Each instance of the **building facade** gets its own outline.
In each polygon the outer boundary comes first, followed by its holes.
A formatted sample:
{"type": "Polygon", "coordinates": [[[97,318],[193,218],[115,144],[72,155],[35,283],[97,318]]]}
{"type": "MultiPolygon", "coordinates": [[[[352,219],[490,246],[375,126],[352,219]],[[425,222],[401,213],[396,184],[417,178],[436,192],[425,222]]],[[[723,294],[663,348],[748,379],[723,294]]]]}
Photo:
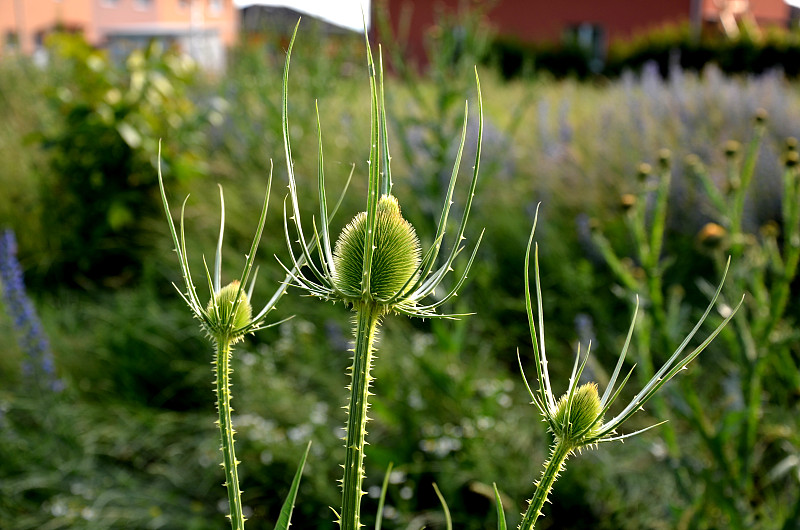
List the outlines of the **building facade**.
{"type": "Polygon", "coordinates": [[[122,56],[154,39],[161,40],[180,49],[191,56],[203,67],[214,70],[223,69],[225,59],[225,50],[236,42],[238,29],[238,11],[231,0],[0,0],[0,34],[2,38],[0,57],[10,53],[21,53],[32,55],[43,53],[45,37],[56,29],[82,33],[91,45],[108,48],[113,56],[122,56]]]}
{"type": "Polygon", "coordinates": [[[377,0],[377,9],[384,9],[395,32],[405,27],[409,54],[420,63],[425,64],[424,42],[426,34],[435,26],[441,11],[453,13],[463,9],[472,8],[483,10],[487,21],[497,30],[499,35],[513,37],[522,42],[558,42],[568,39],[575,39],[601,51],[616,39],[626,39],[668,24],[688,23],[699,30],[712,28],[730,34],[736,31],[738,22],[744,21],[760,27],[777,25],[787,27],[791,19],[792,8],[783,0],[568,0],[556,2],[549,0],[495,0],[490,2],[474,0],[377,0]]]}

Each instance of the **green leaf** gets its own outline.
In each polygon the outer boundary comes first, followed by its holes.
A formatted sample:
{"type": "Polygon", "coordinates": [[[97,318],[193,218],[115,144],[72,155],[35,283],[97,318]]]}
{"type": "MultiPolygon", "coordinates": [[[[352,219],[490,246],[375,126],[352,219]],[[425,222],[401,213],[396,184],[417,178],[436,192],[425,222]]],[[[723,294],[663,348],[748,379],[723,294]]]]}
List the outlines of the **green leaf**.
{"type": "Polygon", "coordinates": [[[493,485],[495,495],[496,505],[498,520],[498,530],[507,530],[507,525],[502,504],[502,501],[495,482],[493,485]]]}
{"type": "Polygon", "coordinates": [[[375,530],[381,530],[382,520],[385,501],[386,496],[390,477],[393,466],[393,463],[390,463],[387,469],[382,486],[379,501],[376,520],[375,526],[375,530]]]}
{"type": "Polygon", "coordinates": [[[447,504],[438,487],[436,483],[433,483],[433,487],[437,496],[441,503],[444,511],[446,527],[447,530],[452,530],[452,521],[450,512],[447,504]]]}
{"type": "Polygon", "coordinates": [[[301,460],[291,486],[290,491],[282,507],[279,518],[275,526],[275,530],[287,530],[290,525],[291,517],[300,481],[306,460],[311,446],[311,442],[309,442],[305,452],[301,460]]]}

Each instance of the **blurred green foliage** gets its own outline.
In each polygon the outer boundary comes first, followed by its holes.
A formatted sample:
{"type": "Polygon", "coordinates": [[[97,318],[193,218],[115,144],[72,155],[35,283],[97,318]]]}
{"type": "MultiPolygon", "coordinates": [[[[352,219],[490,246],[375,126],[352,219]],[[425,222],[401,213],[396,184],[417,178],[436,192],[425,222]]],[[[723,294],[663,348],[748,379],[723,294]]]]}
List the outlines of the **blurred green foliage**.
{"type": "MultiPolygon", "coordinates": [[[[13,322],[0,310],[0,528],[220,528],[225,508],[211,393],[210,353],[170,283],[180,280],[153,191],[158,138],[174,205],[192,188],[186,231],[195,270],[217,237],[217,182],[224,184],[227,209],[226,256],[235,257],[248,245],[271,158],[281,160],[279,97],[281,42],[253,41],[236,50],[225,77],[205,77],[171,53],[152,48],[119,65],[70,38],[57,44],[49,68],[41,70],[20,57],[0,62],[0,224],[16,230],[29,290],[51,341],[65,393],[42,398],[20,384],[19,367],[24,356],[12,339],[13,322]]],[[[487,228],[484,243],[456,310],[478,313],[458,322],[389,322],[379,342],[363,513],[374,513],[383,472],[393,462],[384,528],[441,527],[443,517],[431,483],[440,485],[459,528],[480,529],[494,526],[492,482],[498,482],[509,517],[522,510],[547,451],[544,433],[517,374],[515,349],[528,359],[530,349],[522,292],[524,246],[537,202],[542,202],[539,230],[552,373],[568,374],[576,340],[593,339],[597,380],[614,360],[629,322],[630,294],[591,237],[598,225],[620,256],[637,256],[618,197],[626,193],[653,193],[635,176],[642,160],[656,166],[659,147],[674,151],[661,257],[677,256],[660,280],[666,291],[683,294],[673,308],[685,320],[705,302],[697,281],[717,278],[715,256],[695,242],[701,228],[721,216],[692,167],[677,161],[694,152],[717,188],[725,185],[730,163],[720,146],[752,138],[752,114],[764,107],[769,116],[741,214],[742,234],[753,236],[758,252],[744,251],[730,296],[759,289],[756,271],[771,285],[781,274],[762,260],[771,247],[758,228],[779,217],[784,191],[783,139],[800,136],[800,98],[797,86],[778,73],[730,78],[713,65],[700,72],[647,68],[600,85],[538,79],[508,82],[481,68],[486,120],[480,188],[470,221],[487,228]]],[[[758,369],[743,362],[742,326],[733,327],[698,360],[685,384],[701,384],[709,428],[699,429],[676,387],[665,404],[685,459],[670,457],[663,430],[577,458],[562,476],[541,528],[716,528],[726,520],[696,505],[724,475],[720,461],[767,465],[744,490],[760,502],[754,527],[777,528],[760,515],[779,509],[789,526],[798,491],[796,421],[800,388],[790,362],[798,363],[797,308],[789,302],[758,369]],[[740,382],[747,390],[744,403],[760,402],[753,460],[743,462],[735,438],[749,404],[737,409],[740,382]],[[674,467],[692,466],[695,489],[683,490],[674,467]],[[746,383],[755,369],[763,375],[757,393],[746,383]],[[716,438],[725,453],[724,461],[712,452],[716,438]]],[[[307,440],[313,443],[293,521],[298,528],[335,528],[326,506],[338,503],[347,365],[351,324],[338,308],[321,307],[289,292],[275,317],[298,316],[247,341],[234,352],[234,391],[242,487],[252,529],[271,528],[307,440]]],[[[301,195],[316,186],[316,124],[312,100],[320,104],[329,194],[337,194],[355,163],[354,184],[331,228],[335,233],[364,203],[369,114],[361,37],[307,40],[301,27],[290,86],[291,134],[301,195]]],[[[423,242],[435,233],[428,209],[451,166],[475,51],[483,44],[462,49],[468,58],[452,69],[452,33],[442,32],[432,49],[449,50],[428,75],[400,71],[387,79],[396,192],[423,242]]],[[[264,297],[284,276],[270,254],[285,255],[280,200],[274,200],[268,213],[255,298],[264,297]]],[[[784,249],[793,244],[780,229],[775,244],[784,249]]],[[[654,338],[652,358],[668,354],[654,338]]],[[[797,297],[797,282],[788,283],[789,301],[797,297]]],[[[760,302],[756,292],[751,308],[756,323],[760,302]]],[[[647,351],[642,344],[630,357],[638,361],[647,351]]],[[[241,266],[232,258],[227,276],[241,266]]],[[[286,171],[276,162],[277,183],[286,171]]]]}
{"type": "Polygon", "coordinates": [[[80,36],[57,34],[50,37],[49,48],[53,79],[44,92],[55,118],[52,125],[29,137],[45,150],[49,170],[41,183],[43,225],[47,225],[44,253],[51,257],[46,269],[45,280],[78,284],[125,283],[140,273],[150,245],[148,224],[157,212],[156,181],[153,174],[161,142],[164,171],[169,178],[184,182],[205,173],[207,164],[203,151],[204,133],[210,122],[223,119],[213,102],[194,101],[203,97],[196,68],[188,58],[154,43],[144,50],[132,52],[123,66],[112,63],[106,54],[87,45],[80,36]]]}

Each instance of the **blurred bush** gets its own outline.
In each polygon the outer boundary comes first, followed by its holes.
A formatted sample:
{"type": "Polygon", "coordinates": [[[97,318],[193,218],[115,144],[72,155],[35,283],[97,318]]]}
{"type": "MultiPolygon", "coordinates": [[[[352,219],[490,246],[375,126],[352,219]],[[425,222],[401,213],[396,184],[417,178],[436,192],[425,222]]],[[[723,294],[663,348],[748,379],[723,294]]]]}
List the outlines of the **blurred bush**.
{"type": "Polygon", "coordinates": [[[31,138],[45,149],[49,170],[40,183],[43,223],[48,229],[41,234],[48,259],[42,272],[44,280],[80,285],[124,284],[139,275],[150,245],[148,223],[159,210],[155,173],[160,142],[165,176],[176,181],[184,181],[205,173],[204,133],[210,121],[221,121],[221,115],[212,102],[198,105],[189,92],[199,81],[195,67],[186,57],[153,43],[145,50],[132,52],[123,66],[112,63],[105,53],[92,48],[79,36],[55,33],[47,42],[54,74],[43,89],[53,112],[53,121],[31,138]]]}

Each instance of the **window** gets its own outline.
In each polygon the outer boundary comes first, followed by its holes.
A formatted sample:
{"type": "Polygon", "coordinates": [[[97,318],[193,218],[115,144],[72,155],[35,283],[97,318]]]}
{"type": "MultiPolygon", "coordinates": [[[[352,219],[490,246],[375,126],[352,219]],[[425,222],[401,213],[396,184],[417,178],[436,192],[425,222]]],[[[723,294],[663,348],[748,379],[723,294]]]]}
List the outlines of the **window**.
{"type": "Polygon", "coordinates": [[[211,14],[216,15],[222,14],[221,13],[223,9],[223,1],[221,0],[209,0],[209,5],[211,14]]]}
{"type": "Polygon", "coordinates": [[[9,30],[6,34],[5,39],[5,50],[10,52],[18,50],[19,46],[19,37],[17,33],[13,30],[9,30]]]}
{"type": "Polygon", "coordinates": [[[134,4],[136,9],[140,10],[145,11],[150,9],[153,3],[153,0],[135,0],[134,4]]]}

